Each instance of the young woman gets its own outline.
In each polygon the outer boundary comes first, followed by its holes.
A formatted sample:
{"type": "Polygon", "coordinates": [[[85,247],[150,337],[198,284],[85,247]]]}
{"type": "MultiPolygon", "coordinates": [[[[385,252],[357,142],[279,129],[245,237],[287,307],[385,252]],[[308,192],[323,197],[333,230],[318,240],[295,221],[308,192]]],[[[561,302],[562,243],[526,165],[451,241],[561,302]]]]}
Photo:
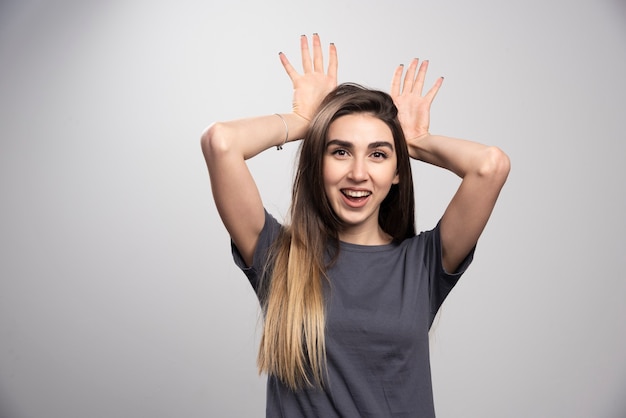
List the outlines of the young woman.
{"type": "Polygon", "coordinates": [[[474,248],[487,222],[509,171],[509,158],[498,148],[429,133],[430,106],[444,79],[440,78],[426,94],[422,94],[428,63],[413,60],[404,74],[402,65],[395,71],[390,95],[351,84],[337,86],[337,56],[335,46],[330,44],[328,70],[324,71],[320,38],[314,34],[312,57],[306,36],[301,37],[303,74],[297,73],[282,52],[279,57],[293,84],[293,112],[211,124],[202,137],[202,146],[219,215],[230,234],[235,261],[248,277],[263,307],[264,326],[258,360],[260,370],[268,374],[267,417],[340,417],[434,416],[428,348],[428,331],[440,305],[472,260],[474,248]],[[289,222],[283,226],[265,210],[260,195],[245,162],[264,150],[303,138],[294,182],[289,222]],[[431,230],[415,235],[414,200],[410,158],[449,169],[463,180],[437,225],[431,230]]]}

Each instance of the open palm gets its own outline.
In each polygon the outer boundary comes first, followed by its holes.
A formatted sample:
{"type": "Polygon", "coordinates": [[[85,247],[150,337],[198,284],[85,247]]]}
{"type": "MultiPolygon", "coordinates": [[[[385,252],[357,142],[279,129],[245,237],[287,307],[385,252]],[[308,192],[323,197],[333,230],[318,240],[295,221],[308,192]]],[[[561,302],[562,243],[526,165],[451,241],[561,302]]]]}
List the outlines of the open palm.
{"type": "MultiPolygon", "coordinates": [[[[415,140],[425,135],[429,134],[430,112],[431,105],[443,81],[443,77],[438,78],[427,93],[423,95],[424,82],[428,66],[428,61],[423,61],[417,70],[419,59],[414,59],[409,66],[402,82],[402,77],[404,70],[404,66],[400,65],[395,71],[393,78],[391,89],[391,95],[395,104],[398,109],[398,118],[401,124],[406,140],[411,141],[415,140]]],[[[410,155],[414,158],[418,157],[410,155]]]]}
{"type": "Polygon", "coordinates": [[[319,35],[313,34],[313,56],[311,59],[307,37],[304,35],[301,36],[301,49],[303,73],[301,74],[297,72],[283,53],[279,53],[281,62],[293,84],[293,112],[310,121],[315,114],[319,105],[326,95],[337,86],[337,70],[338,66],[337,53],[334,44],[330,44],[329,51],[329,63],[327,72],[324,71],[323,57],[319,35]]]}

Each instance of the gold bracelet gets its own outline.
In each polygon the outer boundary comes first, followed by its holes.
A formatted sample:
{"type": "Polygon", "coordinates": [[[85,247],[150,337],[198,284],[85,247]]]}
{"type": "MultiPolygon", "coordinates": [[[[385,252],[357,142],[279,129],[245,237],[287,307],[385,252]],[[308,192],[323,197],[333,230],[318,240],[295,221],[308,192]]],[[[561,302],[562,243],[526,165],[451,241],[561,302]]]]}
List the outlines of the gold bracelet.
{"type": "Polygon", "coordinates": [[[283,149],[283,145],[287,142],[289,134],[289,131],[287,123],[283,117],[283,116],[277,113],[273,114],[277,116],[280,118],[284,125],[286,134],[285,133],[285,138],[282,144],[276,146],[277,150],[281,150],[283,149]]]}

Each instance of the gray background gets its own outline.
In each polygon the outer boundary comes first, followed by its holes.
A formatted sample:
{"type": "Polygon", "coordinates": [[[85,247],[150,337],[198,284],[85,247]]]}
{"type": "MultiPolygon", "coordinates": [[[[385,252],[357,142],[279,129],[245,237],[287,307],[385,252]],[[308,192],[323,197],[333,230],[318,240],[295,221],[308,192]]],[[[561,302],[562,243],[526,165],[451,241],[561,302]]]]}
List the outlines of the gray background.
{"type": "MultiPolygon", "coordinates": [[[[436,408],[440,417],[626,417],[626,282],[623,271],[626,232],[624,182],[625,177],[626,5],[623,0],[338,1],[111,1],[107,2],[3,0],[0,4],[0,416],[4,418],[153,417],[261,417],[264,413],[264,377],[257,377],[258,305],[248,283],[231,261],[228,237],[216,214],[199,143],[200,132],[212,121],[290,110],[291,87],[276,54],[282,50],[299,66],[298,35],[319,32],[324,43],[336,42],[340,59],[340,79],[387,90],[395,66],[416,57],[431,59],[430,83],[439,75],[447,77],[433,107],[432,131],[498,145],[510,155],[514,167],[477,251],[475,263],[448,299],[432,335],[432,361],[436,408]]],[[[250,162],[268,209],[280,218],[287,211],[295,145],[290,143],[283,152],[269,151],[250,162]]],[[[419,230],[433,227],[459,182],[452,174],[415,163],[419,230]]]]}

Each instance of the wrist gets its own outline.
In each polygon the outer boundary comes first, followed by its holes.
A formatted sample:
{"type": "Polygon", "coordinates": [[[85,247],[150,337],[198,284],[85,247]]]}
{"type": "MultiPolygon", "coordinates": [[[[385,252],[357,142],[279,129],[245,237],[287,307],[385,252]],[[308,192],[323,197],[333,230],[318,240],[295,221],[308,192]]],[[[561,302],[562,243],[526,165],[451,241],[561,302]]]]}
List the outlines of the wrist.
{"type": "Polygon", "coordinates": [[[310,118],[306,117],[300,113],[294,110],[291,112],[303,120],[306,121],[307,124],[310,124],[311,120],[310,118]]]}
{"type": "Polygon", "coordinates": [[[427,151],[428,144],[428,140],[432,135],[428,132],[423,132],[415,135],[411,137],[407,137],[406,141],[409,151],[410,157],[417,160],[424,160],[422,155],[424,151],[427,151]]]}
{"type": "Polygon", "coordinates": [[[283,127],[283,134],[281,135],[280,142],[275,144],[276,148],[279,150],[288,142],[295,141],[304,138],[309,127],[309,123],[306,118],[292,111],[291,113],[275,113],[274,116],[277,116],[283,127]]]}
{"type": "Polygon", "coordinates": [[[424,142],[427,138],[431,136],[431,135],[427,130],[426,132],[414,133],[414,134],[410,136],[406,136],[406,140],[407,144],[411,147],[415,147],[419,148],[420,147],[420,143],[424,142]]]}
{"type": "Polygon", "coordinates": [[[427,131],[425,132],[419,133],[411,135],[412,136],[407,136],[407,142],[411,143],[420,141],[426,137],[432,135],[427,131]]]}

